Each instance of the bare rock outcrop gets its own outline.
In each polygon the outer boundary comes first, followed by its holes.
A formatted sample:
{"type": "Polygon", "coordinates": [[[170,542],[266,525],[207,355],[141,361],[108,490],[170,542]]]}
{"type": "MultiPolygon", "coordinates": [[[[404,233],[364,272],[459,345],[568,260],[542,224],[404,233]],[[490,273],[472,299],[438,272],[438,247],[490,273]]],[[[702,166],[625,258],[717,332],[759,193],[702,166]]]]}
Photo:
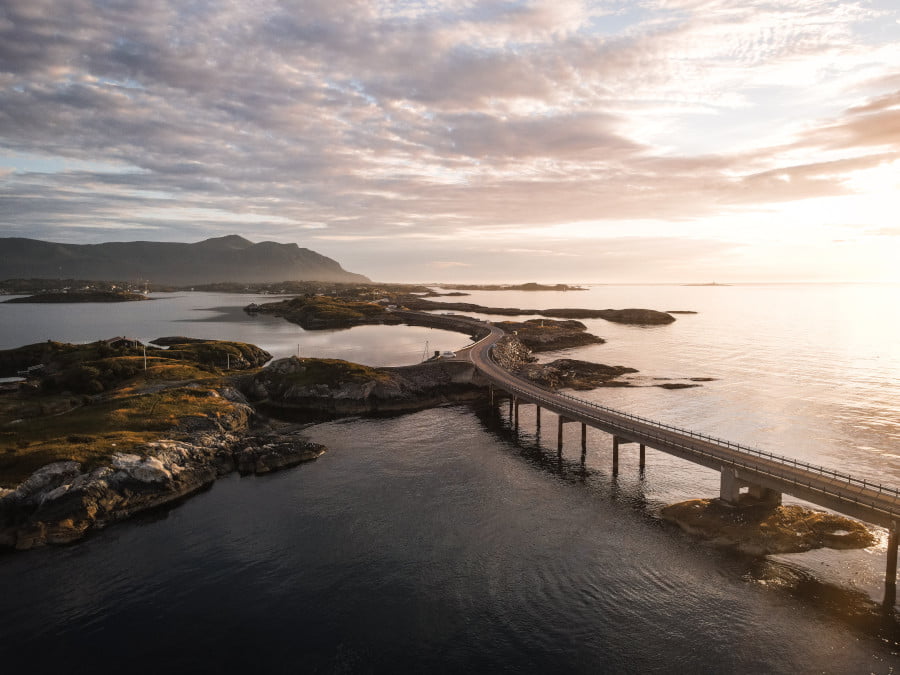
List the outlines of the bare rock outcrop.
{"type": "Polygon", "coordinates": [[[13,490],[0,495],[0,548],[27,549],[48,544],[64,544],[78,540],[90,531],[140,512],[173,502],[205,488],[219,477],[237,469],[243,473],[265,473],[315,459],[325,451],[324,447],[307,441],[299,436],[273,434],[255,435],[227,432],[201,432],[186,440],[162,440],[145,444],[132,453],[114,455],[109,465],[85,471],[80,463],[72,461],[58,462],[44,466],[13,490]]]}
{"type": "Polygon", "coordinates": [[[532,363],[524,365],[516,370],[516,374],[521,376],[549,389],[568,388],[579,390],[587,390],[602,386],[629,386],[629,382],[618,380],[622,375],[639,372],[635,369],[622,366],[613,366],[572,359],[558,359],[549,363],[543,364],[532,363]]]}
{"type": "Polygon", "coordinates": [[[876,543],[875,537],[863,523],[840,515],[810,509],[797,505],[783,505],[775,507],[760,505],[733,507],[723,505],[718,499],[696,499],[663,507],[660,515],[665,520],[676,524],[688,533],[721,547],[734,549],[753,555],[797,553],[819,548],[848,549],[866,548],[876,543]]]}
{"type": "Polygon", "coordinates": [[[481,388],[476,381],[474,367],[467,363],[437,360],[411,366],[391,368],[374,368],[335,359],[306,359],[291,357],[275,361],[242,385],[249,399],[258,404],[332,414],[346,414],[416,410],[446,402],[472,399],[480,395],[481,388]]]}

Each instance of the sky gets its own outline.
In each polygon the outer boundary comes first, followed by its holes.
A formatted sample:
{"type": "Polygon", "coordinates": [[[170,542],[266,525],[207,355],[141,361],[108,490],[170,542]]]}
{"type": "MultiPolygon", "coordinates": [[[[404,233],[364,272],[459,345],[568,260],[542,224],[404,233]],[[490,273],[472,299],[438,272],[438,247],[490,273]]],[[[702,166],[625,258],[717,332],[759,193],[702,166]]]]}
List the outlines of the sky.
{"type": "Polygon", "coordinates": [[[189,242],[227,234],[298,244],[337,259],[345,268],[381,281],[654,283],[665,282],[900,281],[900,9],[895,0],[653,0],[632,2],[569,0],[214,0],[0,0],[0,234],[72,243],[140,240],[189,242]]]}

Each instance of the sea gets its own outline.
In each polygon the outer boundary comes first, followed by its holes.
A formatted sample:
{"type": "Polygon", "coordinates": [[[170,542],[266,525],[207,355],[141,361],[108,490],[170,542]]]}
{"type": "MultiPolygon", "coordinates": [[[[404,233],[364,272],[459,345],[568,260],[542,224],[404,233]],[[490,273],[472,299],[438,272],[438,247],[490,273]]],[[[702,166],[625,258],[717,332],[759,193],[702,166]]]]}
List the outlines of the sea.
{"type": "MultiPolygon", "coordinates": [[[[73,545],[0,555],[0,662],[4,672],[135,673],[890,673],[900,671],[900,628],[896,612],[881,610],[886,534],[876,529],[880,544],[862,551],[818,551],[758,559],[702,544],[658,517],[668,503],[717,495],[718,474],[648,448],[646,470],[639,472],[636,446],[623,445],[618,476],[611,473],[611,437],[590,428],[583,463],[578,425],[566,425],[563,452],[557,453],[554,415],[544,412],[542,436],[530,405],[521,407],[519,428],[511,426],[506,406],[477,402],[390,416],[341,418],[309,424],[306,434],[330,449],[317,461],[264,477],[228,476],[182,503],[102,530],[73,545]]],[[[636,327],[589,319],[583,323],[606,343],[538,355],[541,361],[574,358],[636,368],[627,388],[603,388],[576,394],[609,406],[898,487],[900,478],[900,285],[793,284],[712,286],[594,285],[582,291],[476,291],[461,300],[499,308],[644,308],[682,312],[667,326],[636,327]],[[665,389],[666,382],[700,384],[693,388],[665,389]]],[[[278,358],[294,355],[341,358],[379,366],[415,364],[434,351],[456,349],[468,343],[462,334],[418,327],[368,326],[339,331],[308,331],[275,317],[245,314],[242,306],[274,299],[252,294],[155,294],[151,303],[59,305],[0,304],[0,349],[52,339],[79,342],[124,335],[146,341],[172,335],[240,340],[258,344],[278,358]]]]}

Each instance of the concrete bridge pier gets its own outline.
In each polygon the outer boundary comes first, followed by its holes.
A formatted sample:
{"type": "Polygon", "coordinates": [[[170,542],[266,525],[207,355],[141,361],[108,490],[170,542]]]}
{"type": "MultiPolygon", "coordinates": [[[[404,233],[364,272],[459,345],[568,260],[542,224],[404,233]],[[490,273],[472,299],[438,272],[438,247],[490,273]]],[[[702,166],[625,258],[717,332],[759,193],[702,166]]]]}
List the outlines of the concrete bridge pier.
{"type": "MultiPolygon", "coordinates": [[[[613,435],[613,475],[618,475],[619,453],[619,444],[635,443],[633,441],[613,435]]],[[[644,445],[641,443],[640,458],[640,470],[643,471],[644,463],[644,445]]]]}
{"type": "Polygon", "coordinates": [[[756,502],[776,507],[782,503],[782,497],[781,493],[745,479],[740,478],[735,468],[730,466],[722,466],[720,473],[720,501],[726,504],[735,506],[739,504],[743,488],[747,488],[746,494],[756,502]]]}
{"type": "Polygon", "coordinates": [[[643,474],[645,467],[645,444],[639,444],[639,471],[643,474]]]}
{"type": "Polygon", "coordinates": [[[896,521],[892,521],[889,533],[887,548],[887,559],[885,579],[885,592],[883,602],[884,609],[892,611],[896,601],[896,588],[898,556],[898,543],[900,543],[900,530],[896,521]]]}
{"type": "Polygon", "coordinates": [[[536,405],[536,427],[537,431],[540,431],[541,427],[541,409],[540,405],[536,405]]]}
{"type": "Polygon", "coordinates": [[[557,437],[558,453],[561,454],[563,449],[563,426],[565,423],[573,421],[560,415],[558,418],[558,430],[557,437]]]}
{"type": "Polygon", "coordinates": [[[520,402],[517,397],[514,396],[512,399],[512,402],[514,410],[514,427],[518,430],[519,422],[519,410],[520,402]]]}

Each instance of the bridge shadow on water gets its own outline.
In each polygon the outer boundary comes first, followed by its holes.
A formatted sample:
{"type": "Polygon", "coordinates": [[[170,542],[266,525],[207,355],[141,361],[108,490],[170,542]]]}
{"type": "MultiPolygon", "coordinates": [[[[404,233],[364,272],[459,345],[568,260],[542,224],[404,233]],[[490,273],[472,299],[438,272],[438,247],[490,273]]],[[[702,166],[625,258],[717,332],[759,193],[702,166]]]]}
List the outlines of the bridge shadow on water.
{"type": "MultiPolygon", "coordinates": [[[[590,457],[580,443],[568,439],[562,451],[557,449],[556,420],[553,414],[548,415],[543,430],[537,429],[533,419],[517,426],[507,410],[508,401],[500,400],[492,405],[486,401],[469,404],[483,428],[503,441],[513,453],[533,467],[575,487],[588,490],[598,499],[629,509],[648,527],[667,531],[673,536],[693,540],[675,525],[662,520],[657,512],[667,503],[652,496],[652,489],[645,470],[636,473],[631,465],[621,476],[613,472],[609,461],[601,467],[591,466],[590,457]]],[[[865,592],[821,579],[812,571],[795,562],[752,555],[729,549],[705,545],[703,551],[714,550],[723,570],[729,577],[760,586],[788,596],[810,610],[824,614],[846,625],[853,630],[888,644],[900,654],[900,617],[895,608],[886,609],[865,592]]]]}

